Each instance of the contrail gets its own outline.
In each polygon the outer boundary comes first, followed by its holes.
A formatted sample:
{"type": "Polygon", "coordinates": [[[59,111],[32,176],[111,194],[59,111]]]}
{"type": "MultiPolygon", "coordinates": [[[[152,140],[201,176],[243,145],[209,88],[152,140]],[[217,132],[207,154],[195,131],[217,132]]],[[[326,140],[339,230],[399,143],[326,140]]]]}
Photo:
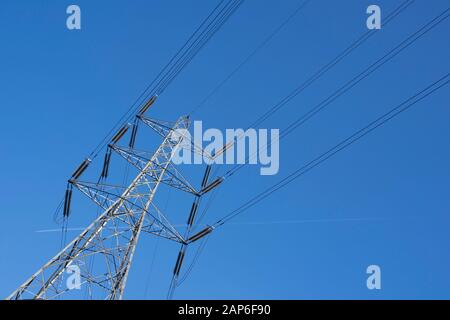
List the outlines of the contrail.
{"type": "MultiPolygon", "coordinates": [[[[287,224],[292,224],[315,223],[322,223],[345,222],[366,222],[387,221],[394,220],[391,218],[325,218],[321,219],[312,219],[290,220],[267,221],[263,221],[257,222],[259,221],[239,222],[229,223],[229,225],[264,225],[287,224]]],[[[43,233],[60,232],[61,228],[56,229],[46,229],[34,231],[37,233],[43,233]]],[[[75,228],[67,228],[66,231],[82,231],[86,228],[77,227],[75,228]]],[[[174,227],[180,227],[185,226],[185,224],[175,224],[174,227]]]]}
{"type": "Polygon", "coordinates": [[[262,225],[283,224],[294,224],[313,223],[317,223],[340,222],[358,222],[381,221],[386,221],[393,220],[390,218],[324,218],[322,219],[312,219],[290,220],[269,221],[251,222],[253,221],[248,222],[244,222],[228,223],[228,225],[262,225]]]}

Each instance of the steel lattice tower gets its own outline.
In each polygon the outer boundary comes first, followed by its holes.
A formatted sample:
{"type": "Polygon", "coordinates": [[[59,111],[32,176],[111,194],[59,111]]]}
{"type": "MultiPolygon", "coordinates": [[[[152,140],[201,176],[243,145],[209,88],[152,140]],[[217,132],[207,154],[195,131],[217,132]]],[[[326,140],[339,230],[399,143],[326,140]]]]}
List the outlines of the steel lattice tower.
{"type": "Polygon", "coordinates": [[[200,191],[196,191],[171,162],[173,155],[179,149],[191,145],[191,150],[204,154],[203,150],[186,139],[180,132],[189,128],[190,120],[185,115],[172,124],[147,118],[144,114],[157,98],[154,97],[148,101],[137,115],[134,123],[129,146],[121,147],[118,143],[131,126],[130,124],[120,129],[109,144],[101,177],[107,177],[111,153],[115,152],[138,170],[138,174],[126,188],[102,183],[92,183],[80,181],[80,177],[91,163],[91,159],[86,159],[74,173],[69,181],[64,204],[64,214],[69,215],[73,188],[79,190],[101,208],[102,212],[84,231],[34,274],[6,299],[58,299],[69,295],[70,289],[66,286],[67,269],[74,265],[78,267],[86,297],[93,299],[122,299],[128,275],[140,234],[143,232],[181,243],[181,249],[174,270],[174,282],[178,277],[186,248],[191,243],[211,232],[211,227],[206,228],[194,235],[190,234],[201,195],[211,190],[222,181],[216,180],[208,185],[209,167],[207,167],[200,191]],[[188,220],[186,233],[182,236],[157,207],[153,201],[159,185],[165,184],[171,187],[193,194],[195,198],[188,220]],[[163,141],[150,158],[146,152],[133,149],[138,123],[144,123],[163,137],[163,141]],[[96,257],[96,269],[89,268],[88,257],[96,257]]]}

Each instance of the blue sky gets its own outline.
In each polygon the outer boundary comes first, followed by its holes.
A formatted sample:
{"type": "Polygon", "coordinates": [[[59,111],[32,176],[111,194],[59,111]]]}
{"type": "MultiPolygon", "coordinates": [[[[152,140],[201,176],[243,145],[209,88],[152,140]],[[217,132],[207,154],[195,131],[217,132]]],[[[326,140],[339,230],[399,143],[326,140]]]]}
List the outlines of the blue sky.
{"type": "MultiPolygon", "coordinates": [[[[312,298],[347,299],[449,298],[450,277],[449,232],[450,223],[448,126],[450,93],[447,86],[346,150],[214,232],[189,277],[176,291],[175,298],[186,299],[308,299],[312,298]],[[373,291],[366,289],[366,267],[372,264],[380,265],[382,272],[382,289],[373,291]]],[[[0,235],[0,295],[5,297],[57,252],[60,245],[60,233],[35,231],[58,228],[53,219],[53,212],[63,194],[68,176],[88,154],[214,6],[217,1],[84,1],[75,1],[82,8],[82,31],[68,31],[65,26],[67,1],[2,1],[0,12],[0,87],[1,115],[0,202],[3,225],[0,235]]],[[[366,7],[376,2],[386,14],[399,5],[401,1],[313,0],[196,113],[194,119],[203,121],[204,126],[223,129],[245,127],[339,53],[366,31],[366,7]]],[[[449,72],[450,45],[448,41],[450,21],[445,21],[281,142],[280,171],[276,176],[261,177],[257,166],[246,167],[224,184],[205,218],[206,222],[212,222],[429,84],[449,72]]],[[[302,2],[298,0],[247,0],[238,11],[158,100],[150,115],[158,119],[174,120],[197,105],[302,2]]],[[[337,66],[261,126],[264,128],[283,128],[449,6],[448,0],[416,0],[414,4],[337,66]]],[[[138,247],[125,294],[126,299],[165,299],[178,247],[143,235],[138,247]]],[[[174,222],[183,223],[190,207],[176,200],[176,193],[163,193],[158,201],[174,216],[174,222]]],[[[69,227],[85,227],[96,214],[80,207],[74,213],[69,227]]],[[[77,232],[68,231],[68,238],[76,237],[77,232]]]]}

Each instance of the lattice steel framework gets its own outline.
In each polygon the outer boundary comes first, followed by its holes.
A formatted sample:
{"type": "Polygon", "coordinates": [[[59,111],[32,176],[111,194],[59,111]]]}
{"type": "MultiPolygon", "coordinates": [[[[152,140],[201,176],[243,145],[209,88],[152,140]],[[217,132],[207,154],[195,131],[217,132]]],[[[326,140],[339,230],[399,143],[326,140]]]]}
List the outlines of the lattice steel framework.
{"type": "MultiPolygon", "coordinates": [[[[94,183],[79,181],[80,177],[92,161],[88,158],[74,173],[69,181],[64,208],[65,214],[69,215],[72,189],[76,188],[93,201],[103,212],[85,230],[16,290],[6,299],[55,299],[68,297],[75,292],[79,295],[75,298],[106,299],[122,299],[128,275],[140,234],[144,232],[180,243],[185,248],[190,243],[211,232],[210,227],[193,236],[187,232],[182,236],[157,207],[153,200],[159,185],[163,184],[195,195],[195,211],[193,206],[188,221],[192,225],[199,200],[204,190],[196,191],[171,162],[173,156],[178,149],[186,146],[186,138],[181,132],[188,129],[190,121],[188,117],[182,117],[173,124],[146,118],[142,115],[155,100],[153,97],[137,116],[135,124],[141,121],[163,137],[163,141],[154,154],[134,149],[134,140],[137,131],[133,129],[130,146],[121,147],[117,144],[127,131],[128,127],[122,128],[113,139],[106,154],[102,177],[108,176],[108,164],[111,152],[115,152],[137,169],[138,173],[129,186],[125,187],[98,182],[94,183]],[[67,272],[72,266],[77,266],[84,290],[82,294],[67,287],[67,272]],[[94,269],[91,262],[95,256],[96,260],[94,269]]],[[[182,261],[178,258],[173,277],[178,276],[182,261]]],[[[209,174],[208,169],[202,187],[206,186],[209,174]]],[[[203,153],[200,147],[194,146],[191,150],[203,153]]]]}

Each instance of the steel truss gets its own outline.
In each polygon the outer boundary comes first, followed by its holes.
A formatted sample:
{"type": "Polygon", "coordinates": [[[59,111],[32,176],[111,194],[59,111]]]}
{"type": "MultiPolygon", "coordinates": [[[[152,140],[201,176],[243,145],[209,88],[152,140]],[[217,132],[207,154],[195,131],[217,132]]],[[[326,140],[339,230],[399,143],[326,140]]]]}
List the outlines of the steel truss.
{"type": "MultiPolygon", "coordinates": [[[[102,177],[107,177],[110,153],[115,152],[139,170],[138,174],[127,187],[106,184],[102,179],[95,183],[80,181],[80,177],[91,162],[88,158],[75,172],[70,180],[64,207],[65,215],[69,215],[72,189],[75,188],[92,200],[104,212],[79,235],[16,290],[6,299],[55,299],[67,297],[72,290],[67,285],[67,270],[72,270],[75,265],[79,270],[79,274],[82,280],[81,285],[85,288],[84,297],[76,298],[105,299],[122,299],[128,275],[140,234],[144,232],[180,243],[183,248],[208,232],[203,231],[193,237],[187,232],[182,236],[153,202],[158,187],[161,183],[194,195],[197,203],[202,193],[196,190],[171,163],[173,155],[185,143],[183,135],[175,134],[179,130],[188,129],[190,122],[188,117],[182,117],[169,127],[167,122],[161,122],[147,118],[142,115],[137,115],[137,121],[141,121],[162,135],[164,140],[153,155],[146,152],[137,150],[133,147],[137,129],[133,128],[130,147],[119,147],[117,144],[127,131],[128,127],[122,128],[113,139],[106,154],[102,177]],[[92,260],[95,256],[95,268],[92,267],[92,260]]],[[[181,263],[177,261],[175,274],[179,273],[181,263]]],[[[192,211],[188,222],[192,223],[194,218],[192,211]]],[[[208,179],[209,171],[208,169],[202,187],[208,179]]],[[[196,147],[193,152],[204,152],[196,147]]]]}

